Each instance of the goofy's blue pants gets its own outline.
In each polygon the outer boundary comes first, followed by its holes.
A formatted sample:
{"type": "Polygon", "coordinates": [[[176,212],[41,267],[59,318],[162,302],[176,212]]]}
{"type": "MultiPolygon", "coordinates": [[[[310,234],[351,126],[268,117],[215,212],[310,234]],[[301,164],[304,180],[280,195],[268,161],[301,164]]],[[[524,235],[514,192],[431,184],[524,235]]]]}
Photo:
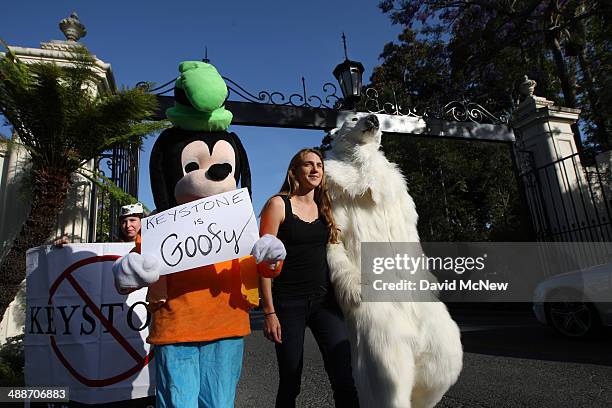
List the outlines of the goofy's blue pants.
{"type": "Polygon", "coordinates": [[[157,345],[154,350],[156,373],[156,392],[157,408],[230,408],[234,406],[235,393],[241,370],[244,346],[243,337],[206,342],[181,343],[165,345],[157,345]]]}

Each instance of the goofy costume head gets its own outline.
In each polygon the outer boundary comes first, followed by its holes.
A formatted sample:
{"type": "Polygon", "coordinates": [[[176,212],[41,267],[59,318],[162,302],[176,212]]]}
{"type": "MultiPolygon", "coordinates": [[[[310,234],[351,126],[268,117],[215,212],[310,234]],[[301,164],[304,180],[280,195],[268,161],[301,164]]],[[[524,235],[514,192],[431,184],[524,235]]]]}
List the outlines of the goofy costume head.
{"type": "MultiPolygon", "coordinates": [[[[243,337],[250,332],[248,310],[259,301],[257,286],[258,274],[271,278],[280,272],[280,267],[270,268],[271,263],[279,265],[286,254],[282,243],[273,236],[264,236],[256,243],[251,256],[231,260],[159,277],[159,263],[154,257],[131,253],[115,262],[114,270],[117,289],[123,292],[149,285],[147,298],[153,316],[148,342],[155,345],[158,407],[232,407],[242,364],[243,337]]],[[[249,163],[244,149],[236,134],[227,131],[233,115],[223,107],[228,94],[225,82],[213,66],[203,62],[189,61],[179,64],[180,75],[175,84],[175,106],[167,110],[166,114],[174,126],[161,134],[154,145],[150,160],[150,179],[157,211],[163,211],[180,204],[236,189],[239,182],[251,192],[249,163]]]]}

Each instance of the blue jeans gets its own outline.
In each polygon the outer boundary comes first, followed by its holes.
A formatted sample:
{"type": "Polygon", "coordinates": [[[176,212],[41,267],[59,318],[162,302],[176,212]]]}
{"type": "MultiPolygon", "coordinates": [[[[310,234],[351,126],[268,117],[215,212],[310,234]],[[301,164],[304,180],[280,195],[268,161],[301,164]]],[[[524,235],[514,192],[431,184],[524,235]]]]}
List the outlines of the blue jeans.
{"type": "Polygon", "coordinates": [[[157,408],[229,408],[234,406],[236,388],[240,375],[242,365],[244,342],[242,337],[206,342],[183,343],[155,346],[156,386],[157,408]]]}

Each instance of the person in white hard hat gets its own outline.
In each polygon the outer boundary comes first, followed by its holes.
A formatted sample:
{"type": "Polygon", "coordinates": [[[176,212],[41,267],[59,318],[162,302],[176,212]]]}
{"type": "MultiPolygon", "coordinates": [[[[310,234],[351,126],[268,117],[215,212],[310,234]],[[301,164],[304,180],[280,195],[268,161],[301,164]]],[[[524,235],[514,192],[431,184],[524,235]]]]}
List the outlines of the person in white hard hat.
{"type": "MultiPolygon", "coordinates": [[[[119,235],[121,242],[135,242],[138,234],[141,228],[141,218],[145,215],[143,206],[139,201],[138,203],[126,205],[120,208],[119,225],[120,228],[119,235]]],[[[65,245],[70,244],[70,241],[68,235],[64,235],[52,241],[55,247],[61,248],[65,245]]]]}
{"type": "Polygon", "coordinates": [[[121,208],[119,222],[120,220],[120,238],[122,242],[135,242],[138,234],[141,228],[141,219],[144,215],[144,210],[141,203],[132,204],[123,206],[121,208]]]}

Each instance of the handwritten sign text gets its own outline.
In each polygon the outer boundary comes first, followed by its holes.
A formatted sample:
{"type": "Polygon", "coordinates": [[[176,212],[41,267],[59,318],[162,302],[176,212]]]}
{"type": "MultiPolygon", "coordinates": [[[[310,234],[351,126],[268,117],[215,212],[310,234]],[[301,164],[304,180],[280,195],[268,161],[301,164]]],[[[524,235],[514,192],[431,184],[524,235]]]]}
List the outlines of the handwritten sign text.
{"type": "Polygon", "coordinates": [[[247,189],[244,188],[212,196],[174,207],[161,213],[153,215],[142,220],[142,254],[157,257],[162,266],[162,275],[229,260],[248,255],[259,236],[254,213],[247,189]]]}

